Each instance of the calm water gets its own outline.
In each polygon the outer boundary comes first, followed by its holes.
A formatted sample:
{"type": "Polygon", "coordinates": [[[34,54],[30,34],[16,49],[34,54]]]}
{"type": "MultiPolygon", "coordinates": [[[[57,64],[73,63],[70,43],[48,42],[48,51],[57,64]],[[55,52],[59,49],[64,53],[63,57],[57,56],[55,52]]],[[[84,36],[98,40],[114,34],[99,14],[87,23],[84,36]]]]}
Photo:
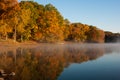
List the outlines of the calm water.
{"type": "Polygon", "coordinates": [[[8,74],[15,71],[16,75],[12,77],[10,76],[3,77],[7,80],[120,80],[120,44],[39,44],[41,45],[33,46],[34,47],[27,46],[25,47],[21,46],[17,47],[5,46],[0,46],[0,69],[2,69],[8,74]]]}

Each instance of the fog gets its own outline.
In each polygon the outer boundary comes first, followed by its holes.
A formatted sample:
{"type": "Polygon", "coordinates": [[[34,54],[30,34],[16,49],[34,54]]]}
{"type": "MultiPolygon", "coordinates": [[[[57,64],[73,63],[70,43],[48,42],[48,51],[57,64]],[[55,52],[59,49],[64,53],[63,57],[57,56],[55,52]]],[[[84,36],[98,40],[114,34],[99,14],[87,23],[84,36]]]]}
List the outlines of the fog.
{"type": "MultiPolygon", "coordinates": [[[[47,43],[40,43],[42,44],[34,45],[15,45],[17,46],[4,45],[0,46],[0,69],[7,70],[5,71],[9,73],[11,72],[15,72],[17,76],[13,77],[15,79],[11,79],[13,78],[11,76],[9,80],[46,80],[56,80],[56,79],[61,73],[64,69],[65,68],[69,67],[70,65],[74,63],[81,64],[85,62],[86,62],[98,59],[105,55],[108,55],[114,53],[120,54],[120,44],[115,43],[103,44],[90,44],[74,43],[56,44],[58,43],[53,44],[47,43]],[[39,76],[36,76],[37,75],[39,76]],[[34,77],[35,76],[37,77],[34,77]]],[[[9,78],[8,76],[7,78],[9,78]]]]}
{"type": "Polygon", "coordinates": [[[77,50],[78,49],[82,50],[83,49],[100,49],[100,48],[105,50],[105,51],[109,53],[109,51],[120,51],[120,43],[99,43],[101,44],[95,43],[88,43],[90,44],[86,43],[85,44],[81,43],[65,43],[61,44],[57,43],[41,43],[37,45],[22,45],[18,46],[14,45],[0,45],[0,53],[4,52],[9,51],[15,50],[19,48],[29,49],[36,50],[51,51],[55,49],[59,49],[57,50],[62,49],[60,50],[72,49],[70,50],[74,49],[77,50]]]}

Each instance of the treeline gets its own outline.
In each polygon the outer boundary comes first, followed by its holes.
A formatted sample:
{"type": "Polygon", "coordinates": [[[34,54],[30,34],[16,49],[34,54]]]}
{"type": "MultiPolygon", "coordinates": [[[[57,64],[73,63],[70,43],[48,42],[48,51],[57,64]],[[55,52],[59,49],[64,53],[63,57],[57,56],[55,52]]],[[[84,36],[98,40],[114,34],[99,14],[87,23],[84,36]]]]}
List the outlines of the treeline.
{"type": "Polygon", "coordinates": [[[120,33],[114,33],[107,31],[105,33],[105,42],[107,43],[116,42],[120,42],[120,33]]]}
{"type": "Polygon", "coordinates": [[[22,1],[19,3],[15,0],[11,0],[7,2],[5,1],[7,0],[1,0],[0,3],[0,40],[4,39],[6,40],[9,38],[14,40],[15,41],[20,41],[20,42],[28,40],[32,40],[40,42],[55,42],[66,41],[85,42],[104,42],[104,40],[105,34],[103,30],[97,28],[97,27],[90,25],[79,23],[71,23],[68,19],[64,19],[63,17],[57,9],[51,4],[44,5],[31,1],[22,1]]]}

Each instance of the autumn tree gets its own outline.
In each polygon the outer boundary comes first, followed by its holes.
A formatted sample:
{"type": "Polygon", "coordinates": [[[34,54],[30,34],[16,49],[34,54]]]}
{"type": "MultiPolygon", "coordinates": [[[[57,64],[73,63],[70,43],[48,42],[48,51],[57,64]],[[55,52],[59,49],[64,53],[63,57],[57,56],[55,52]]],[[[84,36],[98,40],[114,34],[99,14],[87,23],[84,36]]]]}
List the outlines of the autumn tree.
{"type": "Polygon", "coordinates": [[[26,16],[30,17],[28,24],[25,26],[25,31],[24,36],[25,34],[24,38],[27,40],[31,39],[29,38],[34,39],[34,35],[38,30],[37,20],[39,16],[39,13],[44,10],[39,9],[43,7],[43,6],[38,4],[38,3],[30,1],[23,1],[19,3],[21,4],[20,5],[21,9],[25,9],[23,10],[29,9],[30,13],[31,12],[29,16],[28,15],[26,16]]]}
{"type": "Polygon", "coordinates": [[[69,40],[69,37],[68,37],[70,34],[70,29],[71,27],[70,26],[71,24],[69,20],[68,19],[64,19],[64,21],[63,32],[64,40],[67,41],[69,40]]]}
{"type": "Polygon", "coordinates": [[[40,15],[38,19],[38,25],[41,33],[42,32],[41,36],[42,34],[42,37],[40,39],[41,41],[50,42],[60,41],[64,39],[63,36],[63,30],[62,32],[63,24],[63,18],[56,8],[52,5],[51,4],[47,4],[49,5],[46,5],[43,13],[42,14],[38,14],[40,15]]]}
{"type": "Polygon", "coordinates": [[[104,38],[105,36],[104,31],[99,29],[94,26],[89,26],[89,31],[85,34],[87,34],[87,42],[104,42],[104,38]]]}
{"type": "Polygon", "coordinates": [[[14,38],[14,42],[16,42],[17,36],[17,27],[20,20],[19,17],[19,13],[20,9],[19,4],[17,4],[14,6],[9,10],[8,10],[6,14],[7,18],[8,19],[9,19],[8,23],[11,28],[12,28],[13,32],[12,31],[13,36],[12,37],[14,38]]]}
{"type": "Polygon", "coordinates": [[[70,26],[70,32],[69,39],[75,41],[79,42],[77,41],[81,42],[84,42],[85,41],[87,37],[85,33],[88,31],[89,27],[83,24],[79,23],[72,23],[70,26]]]}
{"type": "Polygon", "coordinates": [[[79,23],[71,23],[68,19],[64,19],[62,15],[60,13],[52,4],[42,5],[30,0],[24,1],[20,1],[19,4],[17,0],[0,0],[0,39],[2,38],[7,40],[7,38],[15,39],[13,40],[16,41],[21,41],[21,42],[25,40],[32,40],[40,42],[55,42],[66,41],[71,40],[69,41],[84,42],[104,42],[104,31],[94,26],[90,26],[85,24],[79,23]]]}
{"type": "Polygon", "coordinates": [[[7,40],[8,38],[8,33],[11,32],[12,32],[12,30],[10,26],[8,25],[7,20],[2,20],[4,19],[0,20],[0,39],[4,39],[7,40]]]}
{"type": "Polygon", "coordinates": [[[10,23],[9,25],[10,21],[9,19],[10,19],[9,13],[11,12],[11,9],[17,5],[18,5],[17,1],[15,0],[6,0],[8,1],[4,0],[1,0],[0,3],[1,8],[0,9],[0,13],[1,11],[0,16],[0,23],[2,32],[4,35],[2,36],[6,36],[6,40],[7,40],[8,32],[9,32],[13,31],[11,29],[10,23]]]}
{"type": "Polygon", "coordinates": [[[17,0],[0,0],[0,13],[3,13],[4,12],[15,5],[19,3],[18,2],[17,0]]]}
{"type": "Polygon", "coordinates": [[[105,31],[105,42],[107,43],[109,43],[118,42],[116,43],[120,42],[120,33],[113,33],[109,31],[105,31]]]}
{"type": "Polygon", "coordinates": [[[26,33],[27,30],[25,30],[26,26],[28,26],[29,20],[30,22],[30,17],[31,11],[28,9],[21,9],[20,14],[18,18],[20,19],[19,22],[18,26],[17,27],[17,32],[19,37],[20,35],[20,39],[18,36],[18,40],[19,38],[22,43],[23,39],[26,39],[28,37],[26,36],[30,36],[28,35],[30,34],[26,35],[27,31],[26,33]]]}

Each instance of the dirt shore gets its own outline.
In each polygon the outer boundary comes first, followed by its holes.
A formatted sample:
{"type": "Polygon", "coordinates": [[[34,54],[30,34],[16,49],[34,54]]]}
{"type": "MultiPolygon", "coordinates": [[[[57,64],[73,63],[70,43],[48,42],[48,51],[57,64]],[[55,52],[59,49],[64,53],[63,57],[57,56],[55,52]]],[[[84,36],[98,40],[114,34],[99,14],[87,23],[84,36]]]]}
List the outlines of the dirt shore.
{"type": "Polygon", "coordinates": [[[35,46],[39,44],[40,43],[38,43],[34,41],[29,41],[19,42],[15,42],[12,40],[6,40],[8,41],[3,40],[5,41],[0,41],[0,47],[9,47],[7,46],[12,47],[16,47],[23,46],[21,47],[28,46],[26,47],[30,46],[33,47],[31,46],[35,46]]]}

